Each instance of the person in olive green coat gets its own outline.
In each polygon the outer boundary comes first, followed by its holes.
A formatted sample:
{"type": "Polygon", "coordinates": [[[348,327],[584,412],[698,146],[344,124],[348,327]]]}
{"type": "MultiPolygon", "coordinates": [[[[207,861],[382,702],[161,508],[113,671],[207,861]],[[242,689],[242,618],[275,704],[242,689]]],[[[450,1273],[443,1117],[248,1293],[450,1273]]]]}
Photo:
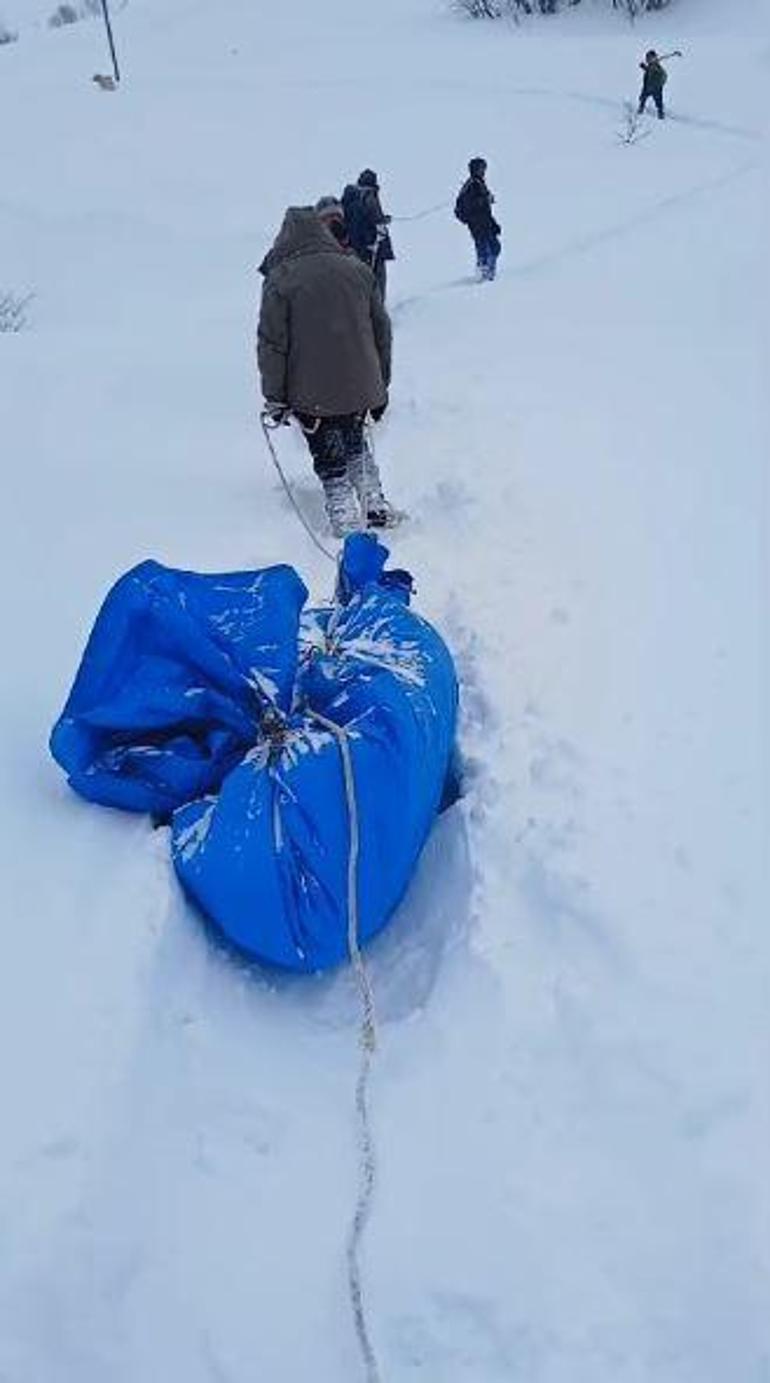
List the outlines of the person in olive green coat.
{"type": "Polygon", "coordinates": [[[277,238],[261,267],[265,277],[259,318],[257,356],[266,410],[276,424],[294,415],[302,426],[323,489],[329,518],[335,536],[369,525],[386,527],[394,513],[385,499],[373,455],[366,444],[364,425],[368,414],[379,421],[387,406],[391,367],[391,325],[371,270],[354,256],[346,254],[312,207],[289,207],[277,238]]]}

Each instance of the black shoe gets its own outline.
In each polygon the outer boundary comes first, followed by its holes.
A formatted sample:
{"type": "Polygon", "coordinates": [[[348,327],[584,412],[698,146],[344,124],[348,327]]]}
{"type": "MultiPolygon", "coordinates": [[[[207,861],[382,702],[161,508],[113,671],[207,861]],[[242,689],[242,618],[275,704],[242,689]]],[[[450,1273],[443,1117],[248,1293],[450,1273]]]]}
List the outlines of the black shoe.
{"type": "Polygon", "coordinates": [[[371,528],[392,528],[402,521],[404,515],[392,506],[388,501],[384,501],[381,505],[371,506],[367,509],[367,526],[371,528]]]}

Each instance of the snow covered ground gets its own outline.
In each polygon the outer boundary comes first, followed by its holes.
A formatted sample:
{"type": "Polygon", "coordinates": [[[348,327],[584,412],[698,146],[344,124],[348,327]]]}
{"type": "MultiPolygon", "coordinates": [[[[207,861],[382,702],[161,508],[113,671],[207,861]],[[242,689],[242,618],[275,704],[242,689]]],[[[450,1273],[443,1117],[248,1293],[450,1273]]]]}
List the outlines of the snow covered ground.
{"type": "MultiPolygon", "coordinates": [[[[331,578],[274,484],[258,434],[252,349],[258,263],[287,203],[316,199],[368,165],[380,170],[387,205],[404,218],[453,198],[469,155],[485,153],[505,235],[499,281],[474,285],[467,236],[448,211],[394,224],[395,386],[378,453],[392,498],[414,517],[391,546],[418,579],[420,608],[447,634],[463,672],[467,796],[438,826],[402,915],[370,953],[383,1033],[373,1093],[381,1176],[365,1254],[368,1306],[385,1383],[764,1383],[770,1378],[768,1148],[768,826],[766,97],[770,35],[764,10],[746,0],[684,0],[632,29],[595,5],[520,27],[465,24],[415,0],[374,7],[351,0],[263,9],[245,0],[134,0],[115,18],[126,83],[112,96],[89,83],[108,63],[98,22],[52,32],[35,23],[53,6],[2,0],[0,16],[21,38],[0,51],[0,121],[7,137],[0,195],[0,288],[35,292],[27,332],[0,335],[0,415],[5,503],[2,536],[3,883],[0,1378],[5,1383],[352,1383],[361,1377],[345,1292],[343,1246],[355,1190],[352,1088],[356,1065],[356,1005],[349,974],[275,986],[214,953],[171,879],[163,831],[74,799],[45,748],[99,601],[117,574],[145,556],[206,571],[293,560],[320,597],[331,578]],[[649,44],[686,50],[670,72],[671,121],[629,148],[615,137],[649,44]]],[[[300,443],[283,437],[284,456],[310,514],[319,504],[300,443]]]]}

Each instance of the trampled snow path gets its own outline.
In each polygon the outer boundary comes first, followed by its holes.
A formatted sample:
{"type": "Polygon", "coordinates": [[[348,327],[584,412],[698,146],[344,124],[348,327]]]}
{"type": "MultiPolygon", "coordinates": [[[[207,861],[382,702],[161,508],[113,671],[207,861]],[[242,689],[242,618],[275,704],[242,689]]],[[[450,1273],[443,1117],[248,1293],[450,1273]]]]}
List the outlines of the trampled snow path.
{"type": "MultiPolygon", "coordinates": [[[[1,56],[0,114],[15,143],[0,202],[3,284],[37,294],[28,333],[0,339],[4,467],[10,510],[3,533],[4,753],[7,781],[0,832],[7,937],[0,993],[0,1047],[4,1055],[0,1373],[5,1383],[137,1383],[184,1376],[187,1383],[352,1383],[360,1377],[344,1291],[343,1245],[354,1192],[355,995],[348,975],[274,985],[214,951],[172,884],[163,832],[73,800],[44,749],[98,601],[116,574],[145,555],[205,570],[293,559],[320,596],[330,579],[274,484],[257,429],[251,346],[257,263],[286,203],[326,193],[364,164],[380,168],[391,210],[411,212],[452,197],[469,154],[485,151],[505,233],[501,280],[491,289],[471,284],[467,238],[448,214],[399,225],[391,297],[397,334],[393,409],[377,443],[392,495],[414,518],[391,544],[418,579],[420,608],[446,631],[463,671],[466,799],[439,824],[403,913],[370,954],[384,1033],[374,1088],[381,1177],[365,1262],[372,1319],[386,1383],[726,1383],[764,1383],[767,1373],[768,1206],[761,1149],[767,1145],[767,679],[762,343],[767,323],[762,226],[767,31],[689,0],[634,32],[610,26],[597,10],[517,31],[463,25],[405,4],[370,13],[350,3],[256,17],[251,4],[131,3],[119,19],[128,82],[116,98],[89,88],[105,57],[98,24],[23,37],[1,56]],[[670,79],[671,123],[628,150],[615,141],[641,47],[673,41],[688,51],[670,79]]],[[[286,438],[286,459],[311,515],[317,500],[300,446],[286,438]]]]}

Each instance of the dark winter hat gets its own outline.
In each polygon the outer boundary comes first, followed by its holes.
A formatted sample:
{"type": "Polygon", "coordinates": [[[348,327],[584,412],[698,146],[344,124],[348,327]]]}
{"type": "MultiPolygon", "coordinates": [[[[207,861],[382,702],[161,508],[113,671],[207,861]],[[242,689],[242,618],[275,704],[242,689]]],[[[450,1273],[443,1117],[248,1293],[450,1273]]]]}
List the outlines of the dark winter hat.
{"type": "Polygon", "coordinates": [[[656,50],[651,50],[646,51],[645,57],[646,61],[652,61],[657,60],[658,56],[656,50]]]}
{"type": "Polygon", "coordinates": [[[362,187],[370,187],[378,190],[378,178],[376,172],[370,169],[365,169],[359,174],[358,181],[358,185],[362,187]]]}
{"type": "Polygon", "coordinates": [[[481,157],[474,157],[469,161],[468,168],[471,176],[478,176],[486,173],[487,164],[486,160],[481,157]]]}

